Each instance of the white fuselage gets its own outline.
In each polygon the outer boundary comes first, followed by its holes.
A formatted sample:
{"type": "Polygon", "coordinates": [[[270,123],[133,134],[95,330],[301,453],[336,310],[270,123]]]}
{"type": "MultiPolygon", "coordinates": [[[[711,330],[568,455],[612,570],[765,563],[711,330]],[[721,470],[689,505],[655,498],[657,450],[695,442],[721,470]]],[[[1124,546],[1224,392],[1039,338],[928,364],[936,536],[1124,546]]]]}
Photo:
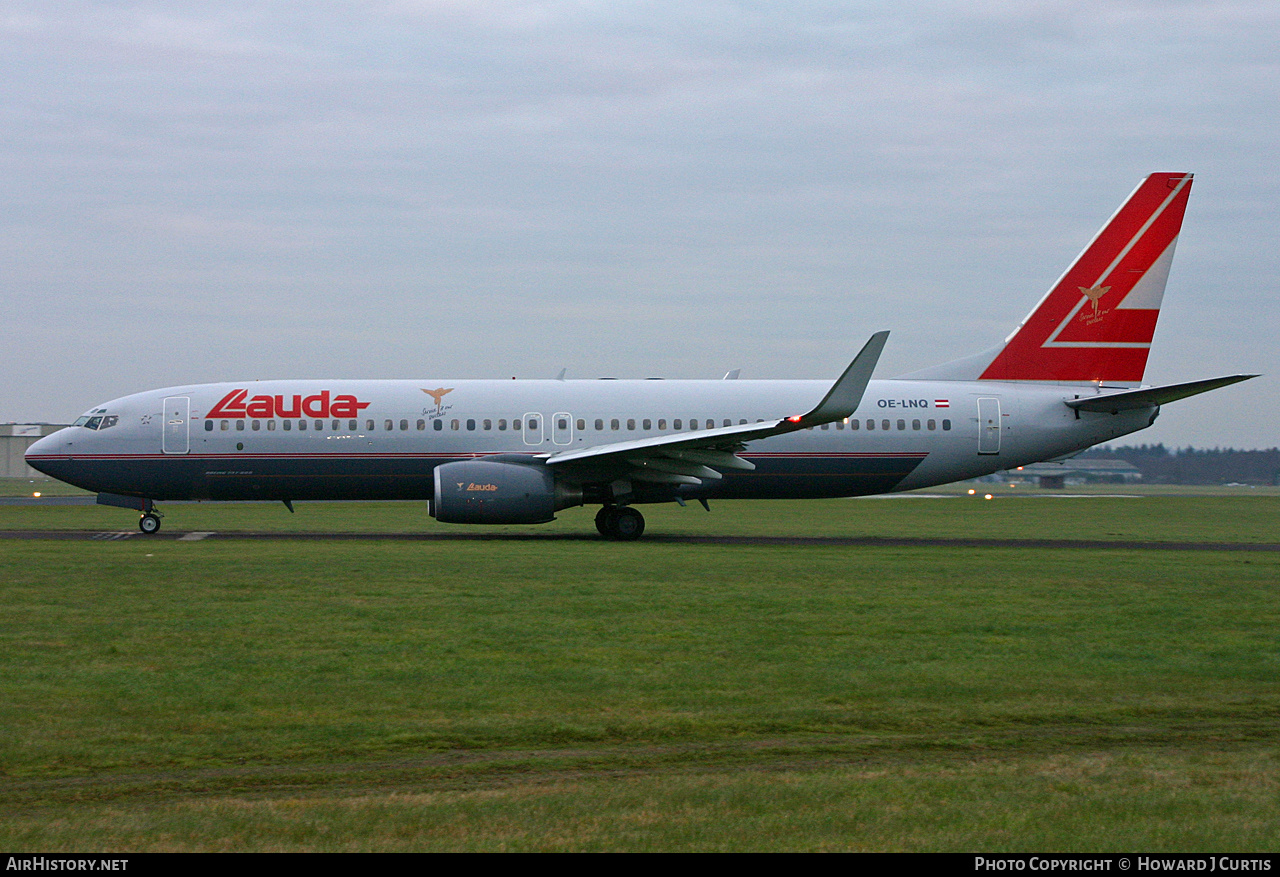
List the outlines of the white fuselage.
{"type": "MultiPolygon", "coordinates": [[[[588,447],[785,417],[810,410],[830,385],[822,381],[524,380],[424,381],[271,381],[180,386],[126,396],[93,409],[81,422],[35,443],[26,456],[32,465],[53,476],[91,491],[157,499],[271,499],[430,498],[434,467],[453,461],[509,455],[543,458],[588,447]]],[[[1075,411],[1063,402],[1099,391],[1080,385],[993,382],[873,380],[849,420],[745,443],[737,455],[756,466],[700,485],[638,489],[633,502],[663,501],[683,497],[794,498],[859,495],[907,490],[956,481],[1071,453],[1150,425],[1157,407],[1108,414],[1075,411]]]]}

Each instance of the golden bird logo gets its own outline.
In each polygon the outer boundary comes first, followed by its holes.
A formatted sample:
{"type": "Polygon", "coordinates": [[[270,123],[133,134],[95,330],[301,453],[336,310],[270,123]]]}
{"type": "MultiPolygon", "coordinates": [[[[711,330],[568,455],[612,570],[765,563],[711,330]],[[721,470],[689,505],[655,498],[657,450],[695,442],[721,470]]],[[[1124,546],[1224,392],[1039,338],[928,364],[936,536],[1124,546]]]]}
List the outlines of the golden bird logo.
{"type": "Polygon", "coordinates": [[[438,409],[442,404],[442,400],[445,395],[451,392],[455,388],[438,388],[433,390],[426,389],[422,389],[423,392],[432,397],[438,409]]]}
{"type": "Polygon", "coordinates": [[[1100,299],[1110,290],[1110,286],[1095,286],[1091,288],[1080,287],[1080,292],[1088,298],[1092,305],[1094,317],[1098,315],[1100,299]]]}

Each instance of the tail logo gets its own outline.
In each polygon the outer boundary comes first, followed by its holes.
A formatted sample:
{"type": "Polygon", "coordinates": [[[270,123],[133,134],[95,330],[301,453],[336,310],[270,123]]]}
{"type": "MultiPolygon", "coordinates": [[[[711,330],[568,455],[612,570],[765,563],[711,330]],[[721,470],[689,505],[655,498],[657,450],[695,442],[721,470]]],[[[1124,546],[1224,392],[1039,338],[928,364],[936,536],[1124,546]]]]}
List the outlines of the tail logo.
{"type": "Polygon", "coordinates": [[[1095,286],[1091,288],[1080,287],[1080,291],[1092,304],[1093,312],[1091,317],[1085,317],[1085,324],[1091,324],[1096,322],[1110,310],[1099,311],[1099,301],[1110,290],[1111,286],[1095,286]]]}

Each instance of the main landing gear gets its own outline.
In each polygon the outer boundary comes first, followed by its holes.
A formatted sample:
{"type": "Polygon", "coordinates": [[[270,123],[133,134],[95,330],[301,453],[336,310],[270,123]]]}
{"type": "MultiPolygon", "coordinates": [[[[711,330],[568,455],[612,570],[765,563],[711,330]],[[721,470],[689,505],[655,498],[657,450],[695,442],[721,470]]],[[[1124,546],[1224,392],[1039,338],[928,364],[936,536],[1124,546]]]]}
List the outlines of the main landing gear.
{"type": "Polygon", "coordinates": [[[157,533],[160,529],[161,525],[160,515],[153,511],[144,514],[140,517],[139,528],[142,533],[149,535],[157,533]]]}
{"type": "Polygon", "coordinates": [[[637,510],[628,506],[605,506],[596,514],[595,523],[598,530],[606,539],[618,541],[631,541],[637,539],[643,534],[645,523],[642,514],[637,510]]]}

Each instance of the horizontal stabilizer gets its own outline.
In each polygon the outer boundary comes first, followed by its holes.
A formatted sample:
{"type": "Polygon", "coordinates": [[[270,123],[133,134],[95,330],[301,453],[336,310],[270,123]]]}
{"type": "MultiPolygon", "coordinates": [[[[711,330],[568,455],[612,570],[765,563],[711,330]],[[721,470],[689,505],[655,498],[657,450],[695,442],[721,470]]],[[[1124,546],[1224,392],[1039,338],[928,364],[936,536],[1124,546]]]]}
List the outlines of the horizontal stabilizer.
{"type": "Polygon", "coordinates": [[[1108,413],[1152,407],[1189,397],[1253,378],[1259,375],[1234,375],[1179,384],[1066,400],[1067,405],[1077,410],[1108,413]]]}

